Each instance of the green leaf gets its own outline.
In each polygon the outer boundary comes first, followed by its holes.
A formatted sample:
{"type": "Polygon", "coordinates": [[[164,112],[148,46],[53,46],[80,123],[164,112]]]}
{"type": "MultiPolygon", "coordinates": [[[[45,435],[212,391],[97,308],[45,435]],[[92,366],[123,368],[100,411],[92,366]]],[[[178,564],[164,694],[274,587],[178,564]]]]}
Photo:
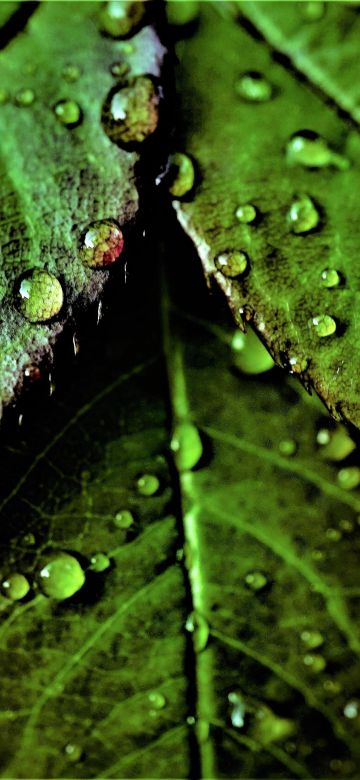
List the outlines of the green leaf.
{"type": "MultiPolygon", "coordinates": [[[[177,150],[186,151],[197,165],[198,181],[195,191],[174,202],[180,222],[196,244],[207,278],[220,286],[240,327],[244,320],[251,321],[277,363],[298,374],[304,383],[312,385],[334,415],[359,426],[360,418],[357,352],[359,333],[357,312],[359,288],[358,262],[357,195],[359,188],[359,136],[352,123],[336,111],[332,105],[274,55],[268,45],[246,24],[237,23],[228,9],[231,4],[203,3],[196,32],[177,44],[178,59],[177,78],[179,98],[177,150]],[[301,130],[312,131],[302,137],[301,130]]],[[[281,30],[299,13],[299,4],[267,4],[249,5],[249,15],[256,12],[267,19],[281,12],[281,30]]],[[[344,15],[356,16],[354,9],[344,9],[344,15]]],[[[336,12],[329,9],[329,23],[336,12]]],[[[336,37],[332,51],[337,54],[336,37]]],[[[340,46],[339,56],[345,56],[340,46]]]]}
{"type": "MultiPolygon", "coordinates": [[[[120,99],[130,99],[129,113],[136,113],[136,105],[131,103],[130,90],[149,84],[161,74],[165,50],[151,22],[151,14],[137,16],[134,22],[131,41],[103,33],[105,10],[99,21],[100,2],[67,5],[63,3],[21,4],[5,26],[1,63],[0,127],[2,152],[0,197],[2,206],[1,219],[0,289],[1,305],[0,340],[0,404],[9,404],[27,382],[26,374],[43,362],[52,365],[54,344],[67,324],[71,328],[82,310],[100,299],[112,261],[120,259],[121,274],[134,244],[134,227],[139,231],[139,183],[144,190],[152,176],[152,165],[142,166],[150,147],[154,166],[156,155],[150,138],[131,146],[112,142],[115,120],[109,120],[109,102],[120,91],[120,99]],[[89,233],[93,224],[105,220],[101,231],[89,233]],[[20,285],[23,273],[32,273],[36,273],[20,285]],[[122,239],[120,230],[125,234],[125,249],[122,255],[122,239]],[[29,17],[26,32],[20,31],[29,17]]],[[[158,110],[155,105],[151,107],[151,122],[155,122],[158,110]]],[[[4,4],[1,20],[6,22],[8,4],[4,4]]],[[[138,119],[133,115],[132,131],[136,131],[138,119]]],[[[8,11],[14,11],[12,2],[8,11]]]]}
{"type": "Polygon", "coordinates": [[[170,280],[161,282],[161,320],[156,313],[159,292],[156,238],[151,234],[125,293],[112,287],[109,312],[97,334],[86,328],[76,366],[59,374],[58,391],[52,399],[32,407],[16,438],[11,430],[2,445],[3,478],[1,572],[7,582],[16,572],[26,577],[32,590],[21,600],[2,599],[1,651],[3,659],[0,746],[3,777],[205,777],[327,777],[332,771],[354,778],[360,766],[357,713],[359,636],[355,623],[359,592],[359,489],[345,490],[336,479],[339,466],[323,459],[316,431],[335,426],[293,380],[284,381],[276,369],[254,378],[238,372],[233,326],[212,301],[196,271],[189,246],[162,211],[158,226],[169,225],[163,256],[172,258],[170,280]],[[63,552],[79,562],[87,578],[70,598],[45,595],[40,571],[63,552]],[[93,570],[100,553],[111,562],[99,571],[93,570]],[[181,472],[175,473],[171,450],[181,472]]]}

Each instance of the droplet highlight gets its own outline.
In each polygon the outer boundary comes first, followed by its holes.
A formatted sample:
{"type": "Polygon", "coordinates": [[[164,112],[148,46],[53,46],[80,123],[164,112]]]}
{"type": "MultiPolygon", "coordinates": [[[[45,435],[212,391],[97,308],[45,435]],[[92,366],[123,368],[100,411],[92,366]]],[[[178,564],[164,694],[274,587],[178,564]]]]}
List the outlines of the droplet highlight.
{"type": "Polygon", "coordinates": [[[24,598],[28,594],[30,589],[30,585],[27,579],[23,574],[15,572],[15,573],[10,574],[2,580],[1,584],[1,588],[2,592],[8,599],[16,601],[24,598]]]}
{"type": "Polygon", "coordinates": [[[235,216],[238,221],[242,224],[251,224],[256,220],[257,216],[257,212],[255,207],[249,203],[238,206],[235,212],[235,216]]]}
{"type": "Polygon", "coordinates": [[[353,720],[357,718],[359,714],[360,709],[359,706],[359,702],[356,700],[349,700],[351,701],[347,702],[344,708],[343,712],[345,717],[351,720],[353,720]]]}
{"type": "Polygon", "coordinates": [[[203,452],[203,448],[201,438],[198,429],[191,422],[183,422],[175,427],[171,441],[170,446],[174,456],[174,460],[178,470],[181,472],[189,470],[195,467],[201,459],[203,452]]]}
{"type": "Polygon", "coordinates": [[[160,485],[159,479],[155,475],[151,474],[143,474],[137,481],[137,489],[140,494],[147,497],[150,497],[154,495],[158,492],[160,485]]]}
{"type": "Polygon", "coordinates": [[[134,525],[135,520],[133,515],[130,511],[125,509],[117,512],[114,518],[114,524],[119,528],[126,530],[130,528],[134,525]]]}
{"type": "Polygon", "coordinates": [[[310,322],[314,329],[318,337],[323,338],[328,337],[332,335],[336,332],[336,322],[331,316],[327,315],[320,315],[313,318],[310,322]]]}
{"type": "Polygon", "coordinates": [[[38,576],[38,581],[42,591],[47,596],[59,600],[64,600],[71,597],[82,588],[85,582],[85,574],[77,559],[68,553],[59,553],[58,555],[54,555],[41,569],[38,576]]]}
{"type": "Polygon", "coordinates": [[[54,112],[56,117],[60,123],[66,127],[71,129],[77,126],[81,123],[82,119],[82,112],[81,108],[78,103],[72,100],[60,100],[54,107],[54,112]]]}
{"type": "Polygon", "coordinates": [[[304,195],[293,202],[289,210],[287,219],[293,233],[298,234],[307,233],[318,226],[320,219],[319,213],[314,203],[310,197],[304,195]]]}
{"type": "Polygon", "coordinates": [[[273,87],[266,77],[261,73],[257,71],[249,71],[242,74],[236,83],[235,88],[237,95],[243,100],[255,103],[261,103],[269,101],[273,95],[273,87]]]}
{"type": "Polygon", "coordinates": [[[104,129],[111,141],[129,150],[135,149],[154,134],[158,126],[160,105],[160,97],[156,85],[149,76],[138,76],[119,88],[112,89],[105,103],[102,115],[102,120],[104,129]]]}
{"type": "Polygon", "coordinates": [[[118,260],[124,248],[124,237],[121,229],[115,220],[109,219],[94,222],[89,225],[82,237],[80,253],[83,263],[88,266],[101,269],[110,265],[118,260]]]}
{"type": "Polygon", "coordinates": [[[219,271],[226,277],[232,279],[241,275],[248,269],[248,258],[245,252],[241,251],[232,251],[230,252],[225,252],[217,255],[215,259],[215,268],[219,271]]]}
{"type": "Polygon", "coordinates": [[[341,277],[337,270],[332,268],[327,268],[322,271],[320,277],[321,283],[323,287],[328,288],[333,288],[338,286],[341,282],[341,277]]]}
{"type": "Polygon", "coordinates": [[[89,569],[97,573],[100,573],[106,570],[111,566],[111,562],[108,556],[103,553],[98,553],[91,556],[90,560],[89,569]]]}
{"type": "Polygon", "coordinates": [[[62,286],[59,280],[52,274],[44,270],[36,269],[25,274],[18,283],[17,287],[16,296],[18,308],[26,319],[33,323],[45,322],[58,315],[62,308],[64,301],[64,295],[62,286]]]}

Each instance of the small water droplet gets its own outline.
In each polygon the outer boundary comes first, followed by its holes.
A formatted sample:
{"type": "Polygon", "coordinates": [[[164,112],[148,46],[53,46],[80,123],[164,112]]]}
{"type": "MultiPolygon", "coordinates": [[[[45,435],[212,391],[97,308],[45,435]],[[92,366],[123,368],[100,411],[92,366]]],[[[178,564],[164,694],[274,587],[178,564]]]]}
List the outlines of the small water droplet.
{"type": "Polygon", "coordinates": [[[0,105],[4,105],[5,104],[9,101],[10,97],[9,93],[6,89],[2,88],[0,88],[0,105]]]}
{"type": "Polygon", "coordinates": [[[187,422],[183,422],[175,427],[170,446],[174,456],[175,463],[179,471],[186,471],[194,468],[202,457],[203,451],[202,441],[197,428],[191,423],[187,422]]]}
{"type": "Polygon", "coordinates": [[[248,573],[245,577],[245,583],[248,588],[254,591],[259,591],[265,588],[268,584],[268,580],[266,576],[263,572],[259,571],[254,571],[248,573]]]}
{"type": "Polygon", "coordinates": [[[145,14],[145,3],[138,0],[111,0],[108,2],[104,3],[99,15],[100,27],[103,32],[113,38],[122,38],[134,32],[135,30],[142,21],[145,14]]]}
{"type": "Polygon", "coordinates": [[[307,233],[315,228],[319,224],[320,216],[313,201],[308,196],[304,195],[293,202],[288,213],[288,219],[292,232],[299,234],[307,233]]]}
{"type": "Polygon", "coordinates": [[[35,100],[35,94],[33,90],[28,88],[26,88],[18,91],[15,96],[15,104],[20,107],[27,107],[33,104],[35,100]]]}
{"type": "Polygon", "coordinates": [[[193,716],[188,716],[186,719],[186,723],[191,727],[195,725],[196,721],[195,717],[193,716]]]}
{"type": "Polygon", "coordinates": [[[73,64],[68,64],[63,67],[61,75],[65,80],[70,83],[77,81],[80,77],[82,72],[80,66],[73,64]]]}
{"type": "Polygon", "coordinates": [[[360,468],[355,466],[351,466],[342,469],[341,468],[337,475],[337,480],[340,486],[346,490],[350,490],[354,489],[358,487],[360,483],[360,468]]]}
{"type": "Polygon", "coordinates": [[[340,169],[345,170],[349,168],[349,161],[331,149],[326,140],[317,133],[310,130],[302,130],[292,135],[287,145],[286,151],[287,159],[290,164],[298,164],[306,167],[315,168],[319,168],[331,165],[340,169]]]}
{"type": "Polygon", "coordinates": [[[344,426],[339,425],[334,430],[324,429],[320,429],[317,434],[316,441],[321,448],[320,453],[325,460],[337,462],[343,460],[355,450],[356,446],[355,442],[352,439],[344,426]]]}
{"type": "Polygon", "coordinates": [[[328,528],[327,528],[325,533],[328,540],[333,542],[337,542],[341,540],[342,536],[342,534],[340,530],[336,528],[330,527],[328,528]]]}
{"type": "Polygon", "coordinates": [[[230,711],[230,719],[233,727],[240,729],[244,726],[246,709],[245,703],[243,698],[240,693],[233,692],[228,693],[228,701],[231,706],[230,711]]]}
{"type": "Polygon", "coordinates": [[[257,211],[253,205],[248,203],[238,206],[235,212],[235,216],[240,223],[245,224],[253,223],[256,219],[257,215],[257,211]]]}
{"type": "Polygon", "coordinates": [[[326,559],[326,556],[324,551],[320,549],[316,548],[311,552],[311,554],[312,558],[317,561],[322,561],[326,559]]]}
{"type": "Polygon", "coordinates": [[[55,599],[62,600],[69,598],[81,589],[85,582],[85,574],[77,559],[68,553],[61,552],[50,558],[41,569],[38,576],[39,585],[44,594],[55,599]]]}
{"type": "Polygon", "coordinates": [[[199,15],[199,2],[195,0],[182,0],[182,2],[178,2],[178,0],[169,0],[166,5],[166,11],[169,24],[175,26],[189,25],[196,21],[199,15]]]}
{"type": "Polygon", "coordinates": [[[358,717],[359,713],[359,703],[357,700],[353,699],[345,704],[343,712],[346,718],[350,719],[354,719],[358,717]]]}
{"type": "Polygon", "coordinates": [[[278,447],[279,452],[284,456],[290,457],[294,455],[296,455],[295,454],[297,450],[297,444],[295,440],[289,439],[284,439],[279,442],[278,447]]]}
{"type": "Polygon", "coordinates": [[[308,367],[308,363],[307,359],[296,355],[292,355],[289,359],[289,368],[291,374],[300,374],[305,372],[308,367]]]}
{"type": "Polygon", "coordinates": [[[127,62],[123,61],[117,61],[112,64],[110,68],[110,71],[113,76],[117,78],[122,78],[128,74],[129,70],[129,65],[127,62]]]}
{"type": "Polygon", "coordinates": [[[89,570],[99,573],[103,572],[111,566],[111,562],[107,555],[103,553],[98,553],[91,556],[90,561],[89,570]]]}
{"type": "Polygon", "coordinates": [[[71,129],[77,126],[81,123],[82,119],[82,111],[79,105],[76,101],[72,100],[65,100],[65,99],[57,102],[54,108],[54,112],[56,117],[61,124],[71,129]]]}
{"type": "Polygon", "coordinates": [[[72,743],[68,743],[64,748],[64,752],[68,761],[72,763],[76,763],[80,761],[83,756],[83,749],[80,745],[72,743]]]}
{"type": "Polygon", "coordinates": [[[341,281],[341,277],[337,270],[331,268],[327,268],[322,271],[320,277],[322,286],[329,288],[337,287],[341,281]]]}
{"type": "Polygon", "coordinates": [[[21,544],[25,546],[26,547],[32,547],[36,542],[36,538],[34,534],[30,532],[26,534],[21,538],[21,544]]]}
{"type": "Polygon", "coordinates": [[[193,634],[193,644],[195,652],[199,653],[205,649],[207,645],[209,636],[209,626],[205,618],[197,612],[193,610],[188,617],[185,624],[185,628],[188,632],[193,634]]]}
{"type": "Polygon", "coordinates": [[[135,520],[133,514],[128,510],[124,509],[116,513],[113,521],[116,527],[123,529],[127,529],[134,525],[135,520]]]}
{"type": "Polygon", "coordinates": [[[319,631],[315,630],[309,630],[307,629],[301,632],[301,638],[302,642],[310,649],[315,649],[321,646],[324,642],[324,637],[319,631]]]}
{"type": "Polygon", "coordinates": [[[147,76],[137,76],[124,85],[111,90],[103,108],[102,120],[104,128],[111,141],[129,150],[135,149],[151,136],[152,136],[158,127],[159,117],[160,98],[158,90],[152,79],[147,76]]]}
{"type": "Polygon", "coordinates": [[[228,278],[235,278],[245,272],[248,266],[248,256],[242,251],[232,251],[218,254],[215,260],[215,268],[228,278]]]}
{"type": "Polygon", "coordinates": [[[161,693],[157,691],[153,691],[148,694],[148,699],[151,705],[154,709],[159,710],[163,709],[166,705],[166,700],[165,696],[161,693]]]}
{"type": "Polygon", "coordinates": [[[321,673],[325,669],[326,665],[326,661],[323,656],[310,654],[306,654],[303,659],[304,665],[308,667],[311,671],[316,674],[321,673]]]}
{"type": "Polygon", "coordinates": [[[353,522],[349,520],[345,519],[343,519],[339,521],[339,526],[341,530],[345,533],[351,533],[353,532],[355,527],[353,522]]]}
{"type": "Polygon", "coordinates": [[[236,92],[242,99],[250,102],[261,103],[270,100],[273,95],[273,87],[266,77],[262,73],[255,71],[249,71],[242,74],[240,78],[236,83],[235,88],[236,92]]]}
{"type": "Polygon", "coordinates": [[[3,593],[8,599],[15,600],[21,600],[28,594],[30,589],[30,585],[27,579],[23,574],[15,572],[15,573],[10,574],[2,580],[1,585],[1,589],[3,593]]]}
{"type": "Polygon", "coordinates": [[[47,321],[59,314],[64,302],[64,293],[60,282],[54,275],[44,270],[36,269],[26,273],[19,281],[17,287],[17,300],[18,308],[26,319],[34,323],[47,321]]]}
{"type": "Polygon", "coordinates": [[[320,315],[313,317],[310,321],[310,323],[313,327],[318,337],[323,338],[328,337],[334,334],[336,330],[336,322],[331,316],[327,315],[320,315]]]}
{"type": "Polygon", "coordinates": [[[171,195],[175,198],[181,198],[189,194],[194,187],[195,179],[195,172],[194,165],[190,157],[183,153],[178,152],[171,155],[169,160],[171,183],[168,188],[171,195]]]}
{"type": "Polygon", "coordinates": [[[82,237],[80,254],[84,264],[94,268],[103,268],[118,260],[123,250],[124,244],[124,237],[119,225],[111,218],[91,223],[86,230],[82,237]]]}
{"type": "Polygon", "coordinates": [[[157,493],[158,489],[159,491],[160,484],[159,480],[156,475],[150,474],[143,474],[137,481],[137,490],[141,495],[150,497],[157,493]]]}
{"type": "Polygon", "coordinates": [[[317,21],[323,17],[325,13],[325,3],[320,0],[308,0],[300,4],[301,13],[305,21],[312,22],[317,21]]]}

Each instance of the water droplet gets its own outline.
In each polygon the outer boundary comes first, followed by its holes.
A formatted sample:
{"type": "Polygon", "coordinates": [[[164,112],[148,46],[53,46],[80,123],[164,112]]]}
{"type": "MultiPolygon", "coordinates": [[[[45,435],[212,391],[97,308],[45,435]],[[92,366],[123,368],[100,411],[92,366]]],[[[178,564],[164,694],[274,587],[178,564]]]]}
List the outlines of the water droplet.
{"type": "Polygon", "coordinates": [[[334,334],[336,330],[336,322],[331,316],[327,315],[319,315],[311,319],[309,323],[313,326],[318,337],[322,338],[330,336],[334,334]]]}
{"type": "Polygon", "coordinates": [[[343,519],[339,521],[339,526],[342,531],[346,533],[351,533],[353,532],[355,527],[353,522],[349,520],[345,519],[343,519]]]}
{"type": "Polygon", "coordinates": [[[319,168],[331,165],[343,170],[349,169],[349,161],[331,149],[325,139],[312,130],[302,130],[292,135],[287,145],[286,151],[287,159],[290,164],[298,164],[306,167],[315,168],[319,168]]]}
{"type": "Polygon", "coordinates": [[[159,480],[156,475],[150,474],[143,474],[137,481],[137,489],[140,494],[144,496],[153,496],[159,490],[160,484],[159,480]]]}
{"type": "Polygon", "coordinates": [[[169,0],[166,5],[166,11],[169,24],[176,26],[181,26],[190,24],[196,21],[199,15],[199,2],[195,0],[182,0],[182,2],[178,2],[178,0],[169,0]]]}
{"type": "Polygon", "coordinates": [[[203,453],[203,448],[201,439],[197,428],[192,423],[184,422],[176,426],[173,433],[170,446],[174,456],[175,463],[179,471],[186,471],[195,467],[201,458],[203,453]]]}
{"type": "Polygon", "coordinates": [[[35,99],[35,94],[32,89],[26,88],[27,89],[22,89],[17,92],[15,96],[15,104],[20,107],[27,107],[33,104],[35,99]]]}
{"type": "Polygon", "coordinates": [[[143,19],[145,12],[145,3],[138,0],[111,0],[104,4],[100,12],[100,27],[102,31],[111,37],[116,38],[121,38],[133,33],[143,19]]]}
{"type": "Polygon", "coordinates": [[[60,282],[54,275],[44,270],[36,269],[25,274],[18,283],[17,290],[17,298],[18,308],[26,319],[33,323],[40,322],[46,322],[59,314],[64,302],[64,293],[60,282]]]}
{"type": "Polygon", "coordinates": [[[242,205],[238,206],[235,212],[235,216],[240,223],[246,224],[254,222],[257,216],[257,213],[255,208],[251,203],[247,203],[242,205]]]}
{"type": "Polygon", "coordinates": [[[329,288],[337,287],[341,281],[341,277],[337,270],[331,268],[327,268],[322,271],[320,277],[321,283],[324,287],[329,288]]]}
{"type": "Polygon", "coordinates": [[[231,706],[230,711],[230,719],[233,727],[240,729],[244,726],[246,709],[245,703],[241,694],[234,692],[230,692],[228,695],[228,700],[231,706]]]}
{"type": "Polygon", "coordinates": [[[159,710],[163,709],[166,705],[166,700],[165,696],[161,693],[157,691],[154,691],[150,693],[149,692],[148,699],[151,705],[154,709],[159,710]]]}
{"type": "Polygon", "coordinates": [[[317,674],[321,672],[325,669],[326,665],[326,661],[323,656],[310,654],[306,654],[303,659],[304,665],[308,667],[313,673],[317,674]]]}
{"type": "Polygon", "coordinates": [[[30,585],[26,577],[19,573],[15,572],[15,573],[9,575],[1,581],[1,589],[6,597],[12,600],[20,600],[24,598],[28,593],[30,589],[30,585]]]}
{"type": "Polygon", "coordinates": [[[302,17],[308,22],[317,21],[323,17],[325,13],[325,3],[320,0],[309,0],[304,2],[300,5],[302,17]]]}
{"type": "Polygon", "coordinates": [[[342,469],[341,468],[337,475],[337,480],[340,486],[346,490],[350,490],[354,489],[358,487],[360,483],[360,468],[354,466],[350,466],[342,469]]]}
{"type": "Polygon", "coordinates": [[[315,205],[309,196],[304,195],[293,202],[288,213],[288,220],[292,231],[296,234],[301,234],[306,233],[314,229],[319,224],[320,216],[315,205]]]}
{"type": "Polygon", "coordinates": [[[250,72],[243,73],[235,86],[236,93],[244,100],[251,102],[260,103],[270,100],[273,95],[273,88],[271,84],[262,73],[255,71],[248,71],[250,72]]]}
{"type": "Polygon", "coordinates": [[[316,439],[321,448],[321,455],[325,460],[332,461],[340,461],[346,458],[356,448],[356,444],[351,438],[348,432],[344,426],[340,425],[333,430],[325,429],[320,429],[317,434],[316,439]]]}
{"type": "Polygon", "coordinates": [[[358,717],[359,713],[359,702],[356,700],[349,700],[344,707],[343,714],[349,719],[354,719],[358,717]]]}
{"type": "Polygon", "coordinates": [[[2,88],[0,88],[0,105],[2,105],[6,104],[9,100],[10,96],[8,91],[6,89],[2,88]]]}
{"type": "Polygon", "coordinates": [[[118,224],[112,218],[94,222],[89,225],[82,237],[81,248],[81,258],[85,265],[95,268],[103,268],[118,260],[123,250],[124,244],[124,239],[123,234],[118,224]]]}
{"type": "Polygon", "coordinates": [[[111,566],[111,562],[107,555],[102,553],[98,553],[91,556],[90,561],[89,569],[95,572],[99,573],[104,571],[111,566]]]}
{"type": "Polygon", "coordinates": [[[82,119],[82,111],[78,103],[73,100],[64,100],[59,101],[54,107],[54,112],[59,122],[63,125],[71,129],[77,126],[81,123],[82,119]]]}
{"type": "Polygon", "coordinates": [[[245,583],[248,588],[254,591],[259,591],[265,588],[268,584],[268,580],[266,576],[263,572],[259,571],[254,571],[248,573],[245,577],[245,583]]]}
{"type": "Polygon", "coordinates": [[[235,278],[245,272],[248,266],[248,256],[242,251],[232,251],[230,252],[220,253],[215,259],[215,268],[228,278],[235,278]]]}
{"type": "Polygon", "coordinates": [[[178,152],[171,155],[169,162],[170,164],[170,175],[172,180],[168,189],[171,195],[175,198],[180,198],[189,194],[194,187],[195,179],[195,172],[194,165],[190,157],[183,153],[178,152]]]}
{"type": "Polygon", "coordinates": [[[64,752],[68,761],[72,763],[76,763],[80,761],[83,756],[83,747],[77,744],[69,743],[64,747],[64,752]]]}
{"type": "Polygon", "coordinates": [[[188,716],[186,719],[186,723],[190,726],[194,726],[196,722],[196,720],[194,716],[188,716]]]}
{"type": "Polygon", "coordinates": [[[271,356],[263,344],[252,329],[248,329],[247,333],[243,333],[239,330],[235,331],[231,341],[231,347],[233,351],[233,364],[243,373],[253,375],[263,373],[271,369],[275,365],[271,356]]]}
{"type": "Polygon", "coordinates": [[[209,626],[205,618],[194,610],[188,617],[185,624],[185,629],[189,632],[193,634],[193,644],[195,652],[199,653],[205,649],[207,645],[209,636],[209,626]]]}
{"type": "Polygon", "coordinates": [[[26,547],[32,547],[36,542],[36,538],[34,534],[30,532],[26,534],[21,538],[21,544],[25,546],[26,547]]]}
{"type": "Polygon", "coordinates": [[[82,72],[80,66],[73,64],[67,64],[62,70],[61,76],[68,82],[72,83],[76,81],[80,78],[82,72]]]}
{"type": "Polygon", "coordinates": [[[44,594],[55,599],[63,600],[69,598],[81,589],[85,581],[85,574],[77,559],[70,554],[62,552],[51,557],[45,565],[41,569],[39,573],[39,584],[44,594]]]}
{"type": "Polygon", "coordinates": [[[279,442],[278,447],[279,452],[284,456],[290,457],[294,455],[296,453],[297,449],[297,442],[291,439],[284,439],[279,442]]]}
{"type": "Polygon", "coordinates": [[[159,118],[160,97],[156,86],[151,78],[147,76],[139,76],[132,79],[128,84],[112,89],[104,105],[102,119],[104,128],[111,141],[130,150],[136,148],[152,135],[157,129],[159,118]]]}
{"type": "Polygon", "coordinates": [[[122,78],[128,74],[129,70],[129,64],[124,61],[118,61],[116,62],[115,62],[111,65],[110,70],[111,74],[117,78],[122,78]]]}
{"type": "Polygon", "coordinates": [[[324,637],[319,631],[315,630],[304,630],[301,634],[301,640],[307,647],[311,649],[315,649],[321,646],[324,642],[324,637]]]}
{"type": "Polygon", "coordinates": [[[127,529],[134,525],[134,516],[130,511],[125,509],[118,512],[117,513],[114,518],[114,524],[119,528],[123,529],[127,529]]]}
{"type": "Polygon", "coordinates": [[[330,541],[334,542],[338,542],[342,538],[342,534],[340,530],[336,528],[330,527],[326,529],[326,538],[330,541]]]}

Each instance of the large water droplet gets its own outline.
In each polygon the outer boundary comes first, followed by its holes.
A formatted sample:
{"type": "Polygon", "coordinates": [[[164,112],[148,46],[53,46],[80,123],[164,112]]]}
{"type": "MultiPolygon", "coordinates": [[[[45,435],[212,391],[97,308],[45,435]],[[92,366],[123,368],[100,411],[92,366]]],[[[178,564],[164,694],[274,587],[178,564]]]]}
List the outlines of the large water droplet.
{"type": "Polygon", "coordinates": [[[254,591],[259,591],[265,588],[268,584],[268,580],[266,576],[263,572],[259,571],[253,571],[248,573],[245,577],[245,583],[248,588],[254,591]]]}
{"type": "Polygon", "coordinates": [[[228,699],[230,706],[230,719],[233,727],[240,729],[244,726],[246,709],[245,703],[243,698],[240,693],[233,692],[228,693],[228,699]]]}
{"type": "Polygon", "coordinates": [[[351,700],[346,703],[346,704],[343,711],[345,716],[349,719],[354,719],[358,717],[360,710],[359,702],[356,700],[351,700]]]}
{"type": "Polygon", "coordinates": [[[35,99],[35,94],[33,90],[29,88],[25,88],[18,91],[15,96],[15,104],[20,107],[27,107],[33,104],[35,99]]]}
{"type": "Polygon", "coordinates": [[[137,489],[140,494],[144,496],[153,496],[159,490],[160,484],[159,480],[156,475],[150,474],[143,474],[137,481],[137,489]]]}
{"type": "Polygon", "coordinates": [[[288,220],[292,231],[296,234],[301,234],[306,233],[314,229],[319,224],[320,216],[313,201],[308,196],[304,195],[293,202],[288,213],[288,220]]]}
{"type": "Polygon", "coordinates": [[[320,277],[321,283],[324,287],[329,288],[337,287],[341,281],[341,277],[337,270],[331,268],[327,268],[322,271],[320,277]]]}
{"type": "Polygon", "coordinates": [[[356,466],[350,466],[340,470],[337,475],[337,481],[341,487],[347,490],[351,490],[357,488],[360,484],[360,468],[356,466]]]}
{"type": "Polygon", "coordinates": [[[318,315],[320,316],[313,317],[310,323],[313,327],[318,337],[323,338],[328,337],[334,334],[336,330],[336,322],[331,316],[327,315],[318,315]]]}
{"type": "Polygon", "coordinates": [[[235,212],[235,215],[238,221],[243,224],[247,224],[252,223],[256,220],[257,214],[255,207],[249,203],[238,206],[235,212]]]}
{"type": "Polygon", "coordinates": [[[298,164],[306,167],[315,168],[319,168],[331,165],[343,170],[349,169],[349,161],[344,157],[338,154],[329,147],[325,139],[320,136],[315,132],[310,130],[303,130],[296,133],[291,136],[286,148],[287,159],[290,164],[298,164]]]}
{"type": "Polygon", "coordinates": [[[248,71],[250,72],[243,73],[235,86],[236,92],[242,99],[250,102],[261,103],[270,100],[273,94],[273,87],[266,77],[262,73],[255,71],[248,71]]]}
{"type": "Polygon", "coordinates": [[[60,282],[54,275],[44,270],[36,269],[25,274],[18,283],[16,293],[18,308],[26,319],[33,323],[40,322],[45,322],[59,314],[64,302],[64,293],[60,282]]]}
{"type": "Polygon", "coordinates": [[[228,278],[235,278],[245,272],[248,266],[248,258],[244,251],[232,251],[218,254],[215,260],[215,268],[228,278]]]}
{"type": "Polygon", "coordinates": [[[193,189],[195,180],[195,171],[193,163],[190,157],[183,153],[177,152],[170,156],[170,174],[172,181],[168,189],[171,195],[175,198],[181,198],[187,195],[193,189]]]}
{"type": "Polygon", "coordinates": [[[301,639],[308,648],[314,649],[320,646],[324,643],[324,637],[319,631],[315,630],[309,630],[307,629],[301,632],[301,639]]]}
{"type": "Polygon", "coordinates": [[[114,523],[117,527],[125,530],[129,528],[134,525],[135,520],[133,514],[128,510],[124,509],[116,513],[114,519],[114,523]]]}
{"type": "Polygon", "coordinates": [[[156,131],[159,120],[159,113],[160,99],[158,91],[152,79],[147,76],[138,76],[122,87],[113,89],[104,104],[102,119],[104,128],[111,141],[130,150],[135,148],[146,140],[156,131]]]}
{"type": "Polygon", "coordinates": [[[111,37],[116,38],[122,38],[134,32],[143,19],[145,12],[145,3],[138,0],[111,0],[104,4],[100,12],[100,27],[102,31],[111,37]]]}
{"type": "Polygon", "coordinates": [[[82,239],[80,252],[82,261],[87,265],[94,268],[103,268],[115,262],[120,256],[123,250],[124,244],[124,237],[119,225],[112,219],[97,221],[90,224],[83,235],[82,239]]]}
{"type": "Polygon", "coordinates": [[[82,119],[82,112],[81,108],[77,102],[73,100],[65,100],[65,99],[57,102],[54,108],[54,112],[56,117],[61,124],[71,129],[75,127],[81,123],[82,119]]]}
{"type": "Polygon", "coordinates": [[[41,569],[38,576],[39,584],[44,594],[55,599],[62,600],[69,598],[81,589],[85,582],[85,574],[77,559],[68,553],[59,553],[51,558],[41,569]]]}
{"type": "Polygon", "coordinates": [[[91,556],[90,561],[89,569],[95,572],[100,573],[107,569],[111,566],[111,562],[107,555],[103,553],[97,553],[91,556]]]}
{"type": "Polygon", "coordinates": [[[195,467],[202,456],[203,450],[202,442],[197,428],[192,423],[184,422],[176,426],[174,430],[170,445],[171,449],[174,454],[174,460],[179,471],[184,471],[189,470],[195,467]]]}
{"type": "Polygon", "coordinates": [[[188,617],[186,621],[185,628],[187,631],[193,634],[193,643],[195,652],[198,653],[205,649],[209,636],[209,626],[205,618],[194,610],[188,617]]]}
{"type": "Polygon", "coordinates": [[[78,65],[72,64],[68,64],[63,67],[61,75],[67,82],[72,83],[76,81],[80,78],[81,74],[81,69],[78,65]]]}
{"type": "Polygon", "coordinates": [[[12,600],[20,600],[24,598],[28,593],[30,589],[30,585],[27,579],[23,574],[15,572],[15,573],[10,574],[2,580],[1,585],[1,589],[4,595],[8,598],[12,600]]]}
{"type": "Polygon", "coordinates": [[[233,363],[240,371],[246,374],[258,374],[263,373],[271,369],[275,365],[271,356],[253,330],[249,329],[245,334],[240,331],[235,331],[231,341],[231,345],[233,352],[233,363]]]}

